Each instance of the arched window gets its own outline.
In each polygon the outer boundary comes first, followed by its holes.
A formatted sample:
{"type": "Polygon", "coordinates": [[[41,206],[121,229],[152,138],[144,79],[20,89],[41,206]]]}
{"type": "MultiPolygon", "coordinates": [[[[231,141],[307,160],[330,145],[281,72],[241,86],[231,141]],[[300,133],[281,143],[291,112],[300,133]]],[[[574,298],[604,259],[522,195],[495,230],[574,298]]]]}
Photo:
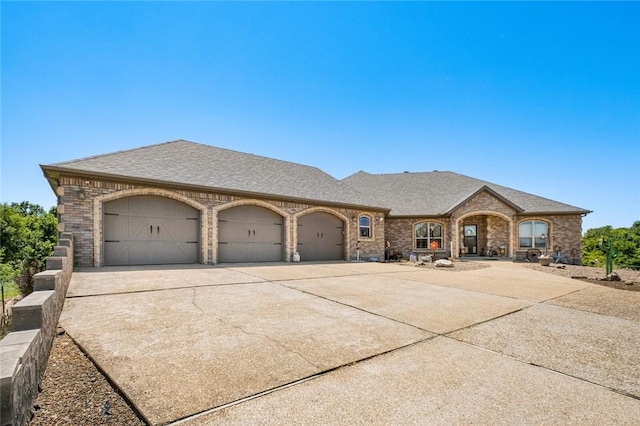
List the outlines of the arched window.
{"type": "Polygon", "coordinates": [[[370,238],[372,237],[371,228],[371,219],[370,217],[366,215],[362,215],[359,219],[359,234],[360,238],[370,238]]]}
{"type": "Polygon", "coordinates": [[[519,247],[524,249],[535,248],[541,249],[546,247],[549,238],[548,225],[546,222],[532,220],[519,223],[519,247]]]}
{"type": "Polygon", "coordinates": [[[443,227],[441,224],[429,222],[415,224],[415,249],[441,249],[444,247],[443,232],[443,227]]]}

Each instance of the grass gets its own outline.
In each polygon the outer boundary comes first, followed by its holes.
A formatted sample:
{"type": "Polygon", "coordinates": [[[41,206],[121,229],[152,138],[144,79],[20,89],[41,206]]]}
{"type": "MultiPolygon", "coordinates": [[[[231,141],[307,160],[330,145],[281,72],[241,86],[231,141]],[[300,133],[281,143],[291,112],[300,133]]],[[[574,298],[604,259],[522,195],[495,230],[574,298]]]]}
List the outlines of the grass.
{"type": "Polygon", "coordinates": [[[5,302],[19,295],[20,293],[19,289],[18,288],[14,283],[9,283],[11,284],[6,284],[2,285],[2,290],[4,293],[4,298],[5,302]]]}
{"type": "MultiPolygon", "coordinates": [[[[9,311],[2,310],[0,313],[0,339],[10,332],[11,328],[11,316],[9,311]]],[[[3,284],[1,288],[4,298],[5,303],[11,299],[12,299],[20,294],[18,287],[13,283],[9,284],[3,284]]]]}

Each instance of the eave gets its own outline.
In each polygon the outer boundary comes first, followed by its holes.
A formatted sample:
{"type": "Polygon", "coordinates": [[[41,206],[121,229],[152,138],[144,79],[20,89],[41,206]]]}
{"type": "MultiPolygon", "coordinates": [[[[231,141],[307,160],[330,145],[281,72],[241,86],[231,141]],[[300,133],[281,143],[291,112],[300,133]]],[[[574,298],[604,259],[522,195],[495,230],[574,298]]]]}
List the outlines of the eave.
{"type": "Polygon", "coordinates": [[[174,189],[184,189],[197,191],[218,193],[226,195],[247,197],[261,199],[274,199],[298,203],[332,206],[353,209],[383,212],[387,216],[391,209],[382,207],[343,203],[332,201],[318,200],[294,197],[277,194],[261,193],[248,191],[214,187],[169,181],[142,178],[84,170],[72,169],[61,167],[44,165],[40,165],[43,172],[55,194],[61,176],[94,178],[102,180],[106,180],[120,182],[126,182],[146,186],[153,186],[174,189]]]}
{"type": "Polygon", "coordinates": [[[574,211],[542,211],[536,212],[538,211],[524,212],[520,213],[521,216],[525,216],[548,215],[586,215],[591,213],[594,211],[579,209],[574,211]]]}

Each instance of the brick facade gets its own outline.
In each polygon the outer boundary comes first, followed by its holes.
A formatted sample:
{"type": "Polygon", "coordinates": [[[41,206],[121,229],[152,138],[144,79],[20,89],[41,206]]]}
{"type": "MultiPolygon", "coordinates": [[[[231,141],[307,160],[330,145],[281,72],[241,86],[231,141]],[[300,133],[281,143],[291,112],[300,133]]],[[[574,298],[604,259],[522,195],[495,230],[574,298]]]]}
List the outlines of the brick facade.
{"type": "Polygon", "coordinates": [[[273,199],[245,197],[214,192],[189,190],[177,188],[163,188],[90,178],[61,176],[58,190],[60,231],[70,232],[74,234],[76,266],[101,266],[104,262],[102,251],[102,203],[125,196],[144,195],[156,195],[172,198],[190,205],[200,211],[201,223],[201,263],[217,264],[217,215],[220,210],[244,204],[258,205],[272,210],[285,218],[285,261],[289,261],[297,245],[297,220],[301,215],[318,211],[328,212],[341,219],[345,227],[345,260],[355,260],[358,252],[361,259],[384,258],[385,241],[389,241],[392,250],[400,251],[407,259],[410,254],[432,253],[426,249],[416,249],[414,228],[418,223],[431,222],[443,225],[443,247],[436,252],[438,257],[458,257],[462,245],[464,224],[477,224],[478,252],[495,246],[504,248],[506,256],[515,257],[518,252],[518,231],[520,223],[530,220],[540,220],[549,224],[550,239],[548,245],[549,254],[560,248],[565,255],[569,255],[572,249],[580,250],[582,218],[580,214],[560,215],[521,215],[512,207],[485,190],[463,203],[446,217],[385,217],[383,212],[369,211],[273,199]],[[371,220],[371,238],[359,238],[359,217],[365,213],[371,220]]]}
{"type": "Polygon", "coordinates": [[[481,192],[458,207],[447,217],[432,217],[388,218],[386,225],[386,238],[390,243],[392,250],[398,250],[407,258],[412,254],[430,253],[430,250],[416,249],[414,229],[417,224],[427,222],[438,223],[444,225],[444,236],[443,249],[436,252],[439,257],[458,256],[462,245],[464,225],[477,225],[477,255],[493,247],[504,248],[506,256],[515,257],[517,252],[522,250],[519,246],[518,230],[520,223],[532,220],[545,221],[549,226],[550,239],[548,243],[548,251],[551,255],[559,246],[565,255],[570,255],[572,249],[581,250],[582,218],[581,214],[551,215],[521,215],[512,207],[487,192],[481,192]]]}
{"type": "Polygon", "coordinates": [[[217,213],[224,209],[244,204],[258,205],[274,211],[285,218],[285,251],[284,260],[289,262],[297,244],[297,218],[305,214],[317,211],[322,211],[338,216],[345,224],[345,260],[356,259],[356,249],[359,245],[361,258],[384,257],[384,230],[385,220],[383,212],[368,211],[266,198],[255,198],[205,191],[198,191],[176,188],[166,188],[105,180],[98,180],[93,177],[79,177],[61,176],[59,180],[58,197],[59,231],[73,233],[76,242],[75,259],[75,266],[102,266],[104,261],[102,251],[102,204],[124,196],[147,195],[156,195],[171,198],[192,206],[200,211],[201,225],[201,240],[200,255],[201,263],[210,264],[217,264],[217,213]],[[372,237],[368,239],[359,239],[358,217],[362,214],[366,214],[372,218],[372,237]]]}

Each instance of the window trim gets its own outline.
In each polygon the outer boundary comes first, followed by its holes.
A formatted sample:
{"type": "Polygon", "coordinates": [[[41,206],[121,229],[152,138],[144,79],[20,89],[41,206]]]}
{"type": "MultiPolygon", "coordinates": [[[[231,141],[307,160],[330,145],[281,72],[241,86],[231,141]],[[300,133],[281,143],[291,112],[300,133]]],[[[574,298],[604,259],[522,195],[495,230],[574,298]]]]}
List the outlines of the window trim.
{"type": "Polygon", "coordinates": [[[358,238],[361,239],[373,239],[373,220],[371,216],[371,215],[366,214],[362,214],[358,216],[358,238]],[[363,219],[367,219],[369,223],[368,225],[363,226],[361,222],[362,220],[363,219]],[[368,236],[363,236],[362,233],[363,228],[368,230],[368,236]]]}
{"type": "Polygon", "coordinates": [[[432,251],[430,245],[432,241],[439,241],[439,248],[435,251],[446,251],[445,230],[446,229],[444,224],[439,222],[431,221],[422,221],[414,224],[412,229],[413,237],[413,250],[427,250],[432,251]],[[432,229],[428,232],[427,237],[417,237],[417,228],[422,225],[429,227],[436,225],[440,227],[440,237],[435,237],[431,236],[432,229]],[[426,247],[418,247],[418,240],[427,240],[426,247]]]}
{"type": "Polygon", "coordinates": [[[545,220],[541,219],[527,219],[529,220],[524,220],[518,223],[518,229],[517,242],[519,250],[542,249],[547,248],[550,243],[549,237],[551,230],[551,225],[550,221],[545,220]],[[530,236],[521,236],[521,227],[526,224],[530,224],[530,236]],[[546,231],[536,235],[536,223],[544,224],[546,227],[546,231]],[[530,246],[523,246],[520,241],[524,238],[530,239],[530,246]],[[536,241],[542,234],[546,234],[546,240],[542,243],[537,243],[536,241]]]}

